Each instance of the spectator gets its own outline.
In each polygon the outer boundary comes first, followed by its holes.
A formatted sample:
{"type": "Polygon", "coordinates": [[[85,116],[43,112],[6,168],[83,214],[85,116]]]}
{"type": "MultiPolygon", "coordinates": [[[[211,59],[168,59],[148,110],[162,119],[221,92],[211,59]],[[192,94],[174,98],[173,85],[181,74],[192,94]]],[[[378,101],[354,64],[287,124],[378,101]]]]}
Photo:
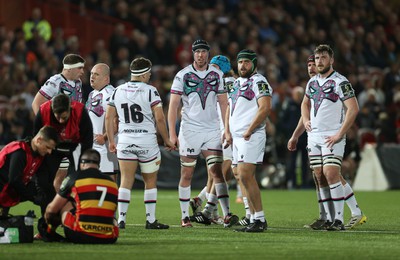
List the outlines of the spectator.
{"type": "Polygon", "coordinates": [[[42,17],[41,9],[35,7],[32,11],[32,15],[30,19],[29,19],[23,23],[23,29],[25,36],[25,40],[30,41],[33,37],[34,31],[37,31],[39,36],[42,37],[47,43],[51,39],[52,31],[50,23],[42,17]]]}
{"type": "MultiPolygon", "coordinates": [[[[309,184],[309,176],[308,157],[306,147],[307,149],[307,136],[304,131],[297,140],[297,149],[288,154],[288,158],[286,172],[286,176],[287,186],[289,189],[294,188],[308,188],[309,184]],[[298,183],[297,173],[297,158],[300,153],[301,159],[301,183],[298,183]]],[[[295,86],[291,91],[291,97],[289,100],[287,105],[282,112],[282,115],[279,120],[283,126],[281,127],[284,131],[285,140],[289,140],[296,127],[301,116],[301,104],[304,94],[304,89],[299,86],[295,86]]]]}
{"type": "Polygon", "coordinates": [[[117,57],[117,51],[122,47],[128,47],[128,39],[125,35],[125,25],[122,23],[118,23],[114,28],[114,30],[109,40],[109,48],[111,52],[111,56],[113,64],[116,65],[117,57]]]}
{"type": "Polygon", "coordinates": [[[0,65],[0,96],[2,96],[6,98],[10,98],[14,93],[14,83],[10,77],[10,71],[9,73],[10,67],[9,65],[0,65]]]}

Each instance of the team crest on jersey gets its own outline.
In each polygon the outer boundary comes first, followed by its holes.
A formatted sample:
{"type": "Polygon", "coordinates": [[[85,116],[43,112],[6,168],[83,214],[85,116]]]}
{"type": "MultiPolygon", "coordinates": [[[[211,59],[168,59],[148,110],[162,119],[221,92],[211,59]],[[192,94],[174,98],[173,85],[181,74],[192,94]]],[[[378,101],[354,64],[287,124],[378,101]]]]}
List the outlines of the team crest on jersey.
{"type": "Polygon", "coordinates": [[[90,94],[86,103],[86,109],[89,111],[93,112],[96,116],[101,117],[105,112],[102,103],[103,99],[103,95],[104,94],[100,93],[94,96],[93,92],[90,94]]]}
{"type": "Polygon", "coordinates": [[[233,87],[233,85],[234,81],[232,80],[226,80],[226,78],[223,79],[224,83],[224,89],[226,92],[230,92],[230,91],[233,87]]]}
{"type": "Polygon", "coordinates": [[[239,97],[242,97],[248,100],[250,100],[254,99],[255,95],[254,91],[252,90],[253,80],[254,79],[248,79],[241,87],[239,81],[235,81],[234,85],[233,86],[229,91],[229,97],[231,98],[232,102],[232,111],[231,113],[232,115],[239,97]]]}
{"type": "Polygon", "coordinates": [[[206,100],[209,94],[209,93],[213,92],[217,93],[220,82],[220,78],[218,73],[214,71],[210,71],[204,79],[200,78],[196,74],[192,73],[186,73],[183,79],[184,83],[184,93],[188,96],[192,93],[196,93],[199,95],[203,109],[205,109],[206,100]]]}
{"type": "Polygon", "coordinates": [[[227,93],[231,92],[232,88],[233,90],[233,86],[234,86],[232,81],[225,83],[224,86],[225,91],[229,92],[227,93]]]}
{"type": "Polygon", "coordinates": [[[336,93],[334,91],[336,84],[337,83],[333,80],[329,80],[325,82],[322,86],[319,86],[318,82],[319,81],[315,80],[310,83],[309,87],[310,93],[310,97],[314,102],[314,116],[316,116],[319,109],[322,103],[325,99],[332,101],[334,103],[338,101],[339,97],[340,96],[336,93]]]}
{"type": "Polygon", "coordinates": [[[60,82],[60,93],[63,93],[69,96],[72,102],[73,101],[81,102],[82,98],[81,85],[79,81],[76,81],[75,83],[75,87],[71,86],[68,82],[60,82]]]}
{"type": "Polygon", "coordinates": [[[269,86],[267,82],[261,81],[257,83],[258,89],[261,95],[262,94],[270,95],[269,90],[269,86]]]}
{"type": "Polygon", "coordinates": [[[350,82],[346,81],[343,82],[339,84],[341,85],[338,86],[340,86],[343,93],[345,99],[347,99],[355,96],[355,92],[350,82]]]}

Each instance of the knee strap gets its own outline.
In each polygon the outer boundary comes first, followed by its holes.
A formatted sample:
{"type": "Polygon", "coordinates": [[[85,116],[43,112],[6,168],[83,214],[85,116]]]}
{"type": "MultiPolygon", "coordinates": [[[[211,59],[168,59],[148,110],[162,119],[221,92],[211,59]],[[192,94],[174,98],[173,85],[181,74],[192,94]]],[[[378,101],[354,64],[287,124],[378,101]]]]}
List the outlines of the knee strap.
{"type": "Polygon", "coordinates": [[[323,158],[323,165],[325,166],[329,165],[330,166],[334,166],[341,167],[342,163],[342,161],[341,157],[335,156],[327,156],[323,158]]]}
{"type": "Polygon", "coordinates": [[[317,168],[322,166],[322,160],[321,156],[310,156],[310,168],[312,169],[317,168]]]}
{"type": "Polygon", "coordinates": [[[206,158],[206,163],[209,170],[214,164],[220,163],[220,165],[223,161],[223,160],[222,156],[215,155],[211,155],[207,157],[206,158]]]}
{"type": "Polygon", "coordinates": [[[197,160],[195,160],[192,162],[185,162],[181,160],[180,159],[181,165],[181,166],[186,167],[195,167],[197,162],[197,160]]]}

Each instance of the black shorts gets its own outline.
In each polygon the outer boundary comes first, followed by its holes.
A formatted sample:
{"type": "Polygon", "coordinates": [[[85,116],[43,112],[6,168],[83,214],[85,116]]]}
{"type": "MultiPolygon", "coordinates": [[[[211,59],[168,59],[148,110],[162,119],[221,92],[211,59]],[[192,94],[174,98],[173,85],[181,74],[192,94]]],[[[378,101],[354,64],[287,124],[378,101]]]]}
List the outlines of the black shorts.
{"type": "Polygon", "coordinates": [[[111,244],[116,242],[118,238],[101,238],[95,237],[81,233],[81,232],[74,231],[68,228],[69,227],[64,227],[64,230],[65,236],[69,242],[83,244],[111,244]]]}

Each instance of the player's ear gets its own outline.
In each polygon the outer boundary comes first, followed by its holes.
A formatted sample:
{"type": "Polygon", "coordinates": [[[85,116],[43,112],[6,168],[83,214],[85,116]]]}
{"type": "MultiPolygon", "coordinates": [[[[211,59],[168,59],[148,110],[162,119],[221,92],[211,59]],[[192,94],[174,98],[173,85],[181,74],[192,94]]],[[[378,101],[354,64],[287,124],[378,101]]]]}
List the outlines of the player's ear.
{"type": "Polygon", "coordinates": [[[35,144],[37,145],[41,143],[43,139],[42,136],[38,135],[37,138],[34,139],[35,144]]]}

